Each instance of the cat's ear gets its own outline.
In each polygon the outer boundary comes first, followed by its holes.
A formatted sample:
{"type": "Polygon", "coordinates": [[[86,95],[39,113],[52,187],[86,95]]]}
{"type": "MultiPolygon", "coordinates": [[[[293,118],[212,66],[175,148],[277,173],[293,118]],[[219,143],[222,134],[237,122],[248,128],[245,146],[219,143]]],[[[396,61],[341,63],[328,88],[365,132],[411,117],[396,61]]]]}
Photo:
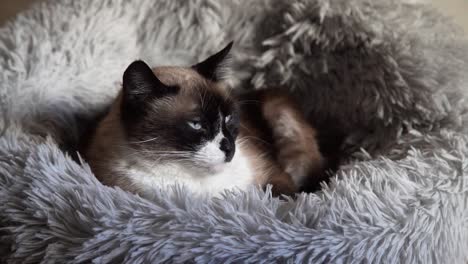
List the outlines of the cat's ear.
{"type": "Polygon", "coordinates": [[[230,42],[227,46],[217,53],[213,55],[207,59],[191,67],[194,69],[201,75],[206,78],[215,82],[222,81],[226,72],[227,68],[229,68],[228,57],[230,51],[233,45],[233,42],[230,42]]]}
{"type": "Polygon", "coordinates": [[[131,101],[137,103],[142,102],[146,99],[152,97],[160,98],[165,96],[165,95],[177,93],[177,88],[166,85],[159,80],[153,72],[151,68],[143,61],[135,61],[127,68],[124,74],[123,79],[123,89],[124,97],[126,101],[131,101]]]}

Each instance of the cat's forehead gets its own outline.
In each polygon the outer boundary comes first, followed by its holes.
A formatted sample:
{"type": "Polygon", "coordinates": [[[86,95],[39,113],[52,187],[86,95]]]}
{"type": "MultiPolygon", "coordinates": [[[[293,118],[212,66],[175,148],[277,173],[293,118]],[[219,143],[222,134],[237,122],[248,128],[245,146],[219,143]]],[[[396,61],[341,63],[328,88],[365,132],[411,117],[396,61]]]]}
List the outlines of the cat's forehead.
{"type": "Polygon", "coordinates": [[[202,77],[194,70],[190,68],[182,67],[157,67],[152,70],[159,80],[161,80],[165,84],[171,86],[182,86],[181,88],[195,84],[204,81],[202,77]]]}
{"type": "Polygon", "coordinates": [[[172,110],[180,113],[198,111],[205,111],[216,112],[223,109],[230,108],[232,103],[229,97],[229,94],[226,89],[228,89],[221,84],[207,80],[194,70],[190,68],[178,67],[158,67],[153,70],[158,79],[166,85],[171,86],[177,86],[179,89],[179,93],[172,98],[174,108],[172,110]]]}
{"type": "Polygon", "coordinates": [[[201,75],[195,70],[189,67],[179,67],[168,66],[164,67],[157,67],[153,69],[154,73],[160,81],[167,85],[172,86],[177,86],[182,89],[186,90],[197,89],[204,89],[213,90],[213,92],[224,93],[225,88],[220,86],[222,84],[211,81],[207,79],[201,75]]]}

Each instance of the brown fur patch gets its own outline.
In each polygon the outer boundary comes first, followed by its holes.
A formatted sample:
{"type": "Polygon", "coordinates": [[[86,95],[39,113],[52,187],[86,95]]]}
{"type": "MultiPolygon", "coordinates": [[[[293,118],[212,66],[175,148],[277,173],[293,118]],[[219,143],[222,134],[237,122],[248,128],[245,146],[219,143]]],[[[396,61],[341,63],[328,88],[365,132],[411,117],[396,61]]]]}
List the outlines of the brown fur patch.
{"type": "Polygon", "coordinates": [[[324,167],[324,160],[320,152],[316,137],[316,130],[308,124],[296,103],[287,95],[275,90],[262,93],[262,111],[264,117],[272,131],[274,143],[277,151],[276,154],[277,160],[284,171],[290,175],[297,186],[302,186],[307,181],[315,181],[315,178],[322,178],[324,167]]]}
{"type": "Polygon", "coordinates": [[[325,166],[325,160],[320,152],[317,140],[317,134],[314,128],[310,126],[295,102],[291,97],[277,89],[270,89],[248,93],[240,98],[242,113],[243,134],[252,139],[252,143],[259,153],[267,153],[263,160],[265,168],[270,168],[270,172],[267,180],[279,193],[296,191],[305,185],[316,185],[326,177],[324,170],[325,166]]]}

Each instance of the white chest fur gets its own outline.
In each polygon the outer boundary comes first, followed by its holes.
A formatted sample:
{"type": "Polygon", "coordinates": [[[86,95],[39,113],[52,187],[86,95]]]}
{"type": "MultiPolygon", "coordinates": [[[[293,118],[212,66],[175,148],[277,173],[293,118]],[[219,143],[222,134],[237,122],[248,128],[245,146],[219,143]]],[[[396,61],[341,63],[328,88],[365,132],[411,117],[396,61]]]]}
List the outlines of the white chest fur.
{"type": "Polygon", "coordinates": [[[242,149],[238,149],[232,161],[226,164],[223,169],[218,172],[214,173],[201,174],[195,170],[191,169],[179,164],[163,164],[159,165],[151,164],[140,164],[130,167],[120,164],[126,168],[124,172],[125,176],[129,179],[134,187],[139,190],[140,195],[148,197],[158,189],[162,187],[174,185],[184,185],[189,189],[195,193],[204,195],[215,196],[219,195],[225,190],[244,190],[249,186],[256,184],[254,169],[245,153],[242,149]]]}

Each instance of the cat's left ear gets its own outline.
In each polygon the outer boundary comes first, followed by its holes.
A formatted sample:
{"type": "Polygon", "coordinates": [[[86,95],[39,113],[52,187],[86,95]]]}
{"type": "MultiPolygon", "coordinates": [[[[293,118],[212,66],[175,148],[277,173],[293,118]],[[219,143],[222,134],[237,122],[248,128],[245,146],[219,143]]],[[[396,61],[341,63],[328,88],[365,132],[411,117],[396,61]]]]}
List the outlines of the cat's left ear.
{"type": "Polygon", "coordinates": [[[224,76],[229,67],[229,62],[228,64],[229,57],[229,53],[233,45],[233,42],[230,42],[227,46],[217,53],[213,55],[207,59],[191,67],[195,70],[201,75],[206,78],[212,81],[217,82],[222,81],[225,76],[224,76]]]}

